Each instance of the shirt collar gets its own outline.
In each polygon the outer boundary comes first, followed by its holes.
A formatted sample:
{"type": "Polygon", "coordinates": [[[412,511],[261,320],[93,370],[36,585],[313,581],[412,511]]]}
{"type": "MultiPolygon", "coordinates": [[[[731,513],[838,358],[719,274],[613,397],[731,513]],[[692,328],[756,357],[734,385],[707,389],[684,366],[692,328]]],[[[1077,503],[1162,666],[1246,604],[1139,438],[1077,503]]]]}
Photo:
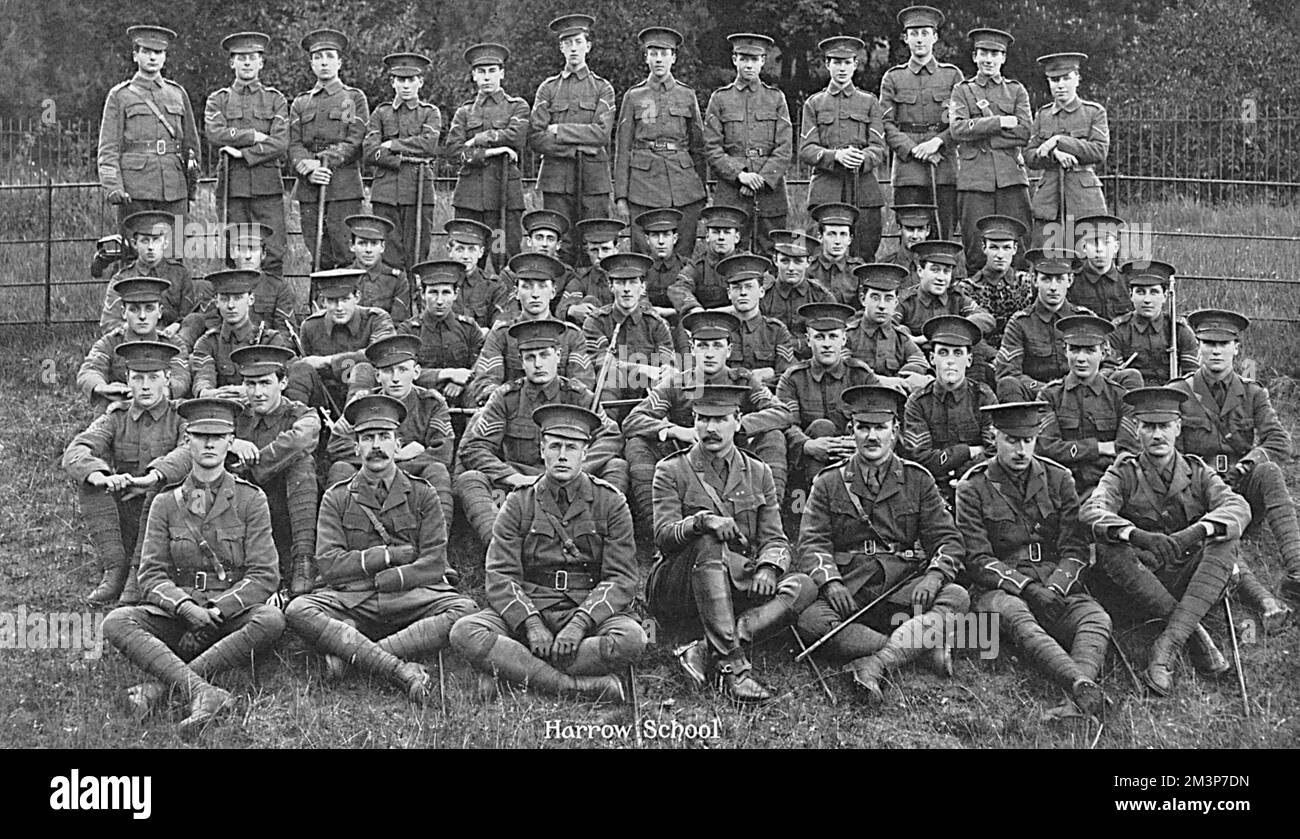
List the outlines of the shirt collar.
{"type": "Polygon", "coordinates": [[[977,73],[974,80],[976,84],[980,85],[982,87],[987,87],[990,83],[1000,85],[1004,83],[1004,78],[1000,73],[986,79],[981,75],[977,73]]]}
{"type": "Polygon", "coordinates": [[[1054,100],[1051,106],[1051,111],[1054,115],[1063,111],[1068,113],[1072,113],[1078,110],[1081,105],[1081,99],[1076,95],[1073,101],[1062,106],[1054,100]]]}
{"type": "Polygon", "coordinates": [[[570,70],[566,67],[562,69],[560,75],[563,80],[574,76],[580,80],[586,80],[590,74],[588,66],[585,63],[575,70],[570,70]]]}
{"type": "Polygon", "coordinates": [[[132,421],[138,421],[143,414],[147,412],[152,420],[156,422],[161,419],[165,412],[170,408],[170,404],[168,400],[164,398],[159,400],[154,406],[146,410],[132,401],[128,410],[128,415],[132,421]]]}
{"type": "Polygon", "coordinates": [[[828,83],[827,91],[833,96],[851,96],[856,92],[856,88],[852,80],[846,83],[842,86],[837,85],[833,80],[828,83]]]}
{"type": "Polygon", "coordinates": [[[237,80],[232,83],[231,88],[234,91],[241,94],[246,94],[257,93],[263,88],[260,79],[254,79],[249,81],[237,80]]]}
{"type": "Polygon", "coordinates": [[[751,92],[759,89],[760,84],[758,79],[751,81],[744,81],[737,77],[734,84],[737,90],[751,92]]]}
{"type": "Polygon", "coordinates": [[[323,91],[330,95],[336,94],[342,90],[344,86],[340,79],[336,77],[328,82],[323,83],[318,80],[313,86],[310,94],[315,95],[323,91]]]}
{"type": "Polygon", "coordinates": [[[504,100],[505,94],[503,89],[499,89],[492,93],[477,93],[475,99],[475,105],[482,106],[488,102],[499,104],[504,100]]]}
{"type": "Polygon", "coordinates": [[[149,78],[139,71],[137,71],[132,78],[131,83],[143,87],[147,87],[162,88],[162,78],[161,74],[154,78],[149,78]]]}
{"type": "Polygon", "coordinates": [[[646,82],[647,86],[666,91],[671,89],[676,86],[675,77],[669,72],[661,82],[652,75],[648,75],[646,82]]]}
{"type": "Polygon", "coordinates": [[[220,337],[224,340],[229,341],[233,338],[240,341],[247,341],[252,334],[253,328],[251,318],[239,325],[233,326],[223,321],[220,331],[220,337]]]}
{"type": "Polygon", "coordinates": [[[395,96],[392,102],[392,107],[395,111],[405,107],[411,110],[416,110],[421,103],[417,97],[407,101],[395,96]]]}
{"type": "Polygon", "coordinates": [[[937,60],[932,54],[926,62],[922,63],[917,62],[914,57],[909,57],[907,64],[908,69],[914,74],[919,75],[924,71],[933,74],[937,68],[937,60]]]}
{"type": "Polygon", "coordinates": [[[820,382],[826,375],[838,380],[843,378],[847,367],[841,358],[833,365],[829,367],[825,366],[814,360],[810,363],[809,368],[810,373],[814,381],[820,382]]]}
{"type": "Polygon", "coordinates": [[[1104,379],[1100,372],[1092,377],[1089,381],[1084,381],[1077,376],[1074,372],[1068,372],[1064,379],[1064,387],[1068,390],[1073,390],[1079,387],[1087,387],[1093,394],[1100,394],[1104,389],[1105,384],[1104,379]]]}

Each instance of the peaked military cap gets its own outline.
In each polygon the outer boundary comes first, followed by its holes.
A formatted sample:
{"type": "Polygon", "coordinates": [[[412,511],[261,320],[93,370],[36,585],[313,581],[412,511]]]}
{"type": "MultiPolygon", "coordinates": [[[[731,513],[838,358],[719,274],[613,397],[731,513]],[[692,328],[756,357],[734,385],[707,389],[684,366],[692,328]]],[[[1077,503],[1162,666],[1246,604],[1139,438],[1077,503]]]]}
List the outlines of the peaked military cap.
{"type": "Polygon", "coordinates": [[[729,340],[734,332],[739,329],[741,322],[737,316],[728,312],[717,310],[698,310],[682,316],[681,325],[687,332],[692,340],[710,340],[724,338],[729,340]]]}
{"type": "Polygon", "coordinates": [[[578,222],[576,226],[584,242],[588,244],[616,241],[626,226],[621,220],[604,218],[587,218],[578,222]]]}
{"type": "Polygon", "coordinates": [[[259,32],[240,32],[226,36],[221,42],[221,48],[230,54],[247,53],[264,53],[271,42],[269,35],[259,32]]]}
{"type": "Polygon", "coordinates": [[[551,403],[540,406],[533,411],[531,416],[543,435],[549,435],[589,442],[603,425],[601,417],[594,412],[581,406],[559,403],[551,403]]]}
{"type": "Polygon", "coordinates": [[[1122,400],[1134,408],[1135,417],[1140,420],[1159,423],[1167,422],[1181,418],[1181,403],[1190,397],[1187,393],[1177,389],[1166,387],[1143,387],[1127,392],[1122,400]]]}
{"type": "Polygon", "coordinates": [[[841,399],[852,419],[875,423],[879,423],[897,417],[902,410],[906,400],[906,394],[895,388],[881,385],[861,385],[845,389],[841,395],[841,399]]]}
{"type": "Polygon", "coordinates": [[[549,29],[556,34],[558,38],[563,39],[579,33],[589,34],[596,21],[592,16],[584,14],[568,14],[553,19],[549,25],[549,29]]]}
{"type": "Polygon", "coordinates": [[[464,60],[472,67],[491,65],[497,65],[504,66],[509,59],[510,53],[509,49],[503,45],[495,43],[482,43],[471,46],[464,51],[464,60]]]}
{"type": "Polygon", "coordinates": [[[1078,255],[1075,251],[1067,249],[1030,249],[1025,256],[1027,261],[1035,272],[1052,275],[1075,274],[1082,267],[1082,263],[1078,255]]]}
{"type": "Polygon", "coordinates": [[[180,349],[173,344],[157,341],[129,341],[118,345],[113,352],[122,359],[129,370],[144,372],[158,371],[168,369],[171,360],[180,353],[180,349]]]}
{"type": "Polygon", "coordinates": [[[667,27],[654,26],[643,29],[638,33],[637,38],[643,48],[657,47],[675,50],[679,49],[684,39],[681,33],[674,29],[667,27]]]}
{"type": "Polygon", "coordinates": [[[250,293],[261,275],[258,271],[242,269],[226,269],[206,274],[205,279],[212,285],[214,293],[235,295],[250,293]]]}
{"type": "Polygon", "coordinates": [[[344,418],[357,433],[372,430],[397,430],[408,413],[405,405],[398,399],[383,394],[370,394],[356,397],[344,407],[344,418]]]}
{"type": "Polygon", "coordinates": [[[322,28],[313,31],[304,36],[301,41],[301,47],[309,53],[330,48],[341,53],[347,49],[349,41],[345,34],[337,30],[326,28],[322,28]]]}
{"type": "Polygon", "coordinates": [[[227,434],[235,432],[235,419],[242,410],[242,404],[235,400],[219,398],[196,398],[183,401],[178,408],[178,412],[183,419],[187,421],[186,430],[193,433],[204,434],[227,434]]]}
{"type": "Polygon", "coordinates": [[[337,268],[311,273],[310,278],[316,281],[318,294],[327,298],[336,298],[348,296],[356,291],[360,280],[366,273],[364,269],[346,268],[337,268]]]}
{"type": "Polygon", "coordinates": [[[405,77],[421,76],[431,67],[431,60],[426,56],[416,53],[405,53],[399,52],[386,55],[383,59],[384,64],[390,76],[405,77]]]}
{"type": "Polygon", "coordinates": [[[156,50],[166,51],[172,42],[178,37],[176,32],[166,27],[151,25],[135,25],[127,28],[127,33],[134,45],[156,50]]]}
{"type": "Polygon", "coordinates": [[[725,280],[728,284],[746,281],[752,279],[760,279],[766,274],[771,273],[774,269],[773,263],[765,257],[753,254],[735,254],[719,261],[716,266],[716,270],[725,280]]]}
{"type": "Polygon", "coordinates": [[[981,218],[976,222],[976,226],[983,239],[996,241],[1017,240],[1023,237],[1027,232],[1026,226],[1018,219],[1003,215],[989,215],[981,218]]]}
{"type": "Polygon", "coordinates": [[[537,253],[520,253],[509,259],[508,267],[518,280],[548,280],[555,281],[564,274],[565,266],[559,260],[545,254],[537,253]]]}
{"type": "Polygon", "coordinates": [[[638,253],[618,253],[606,257],[600,261],[600,267],[611,279],[632,278],[643,278],[653,265],[653,259],[646,255],[638,253]]]}
{"type": "Polygon", "coordinates": [[[270,225],[257,222],[240,222],[227,225],[224,231],[228,244],[247,244],[256,243],[260,244],[273,236],[275,231],[270,225]]]}
{"type": "Polygon", "coordinates": [[[765,35],[752,33],[734,33],[727,36],[732,48],[733,53],[749,55],[766,55],[768,51],[775,43],[773,39],[765,35]]]}
{"type": "Polygon", "coordinates": [[[1044,402],[1032,401],[1030,402],[1012,402],[983,406],[980,411],[989,415],[994,426],[1006,434],[1017,437],[1034,437],[1039,433],[1042,414],[1047,406],[1044,402]]]}
{"type": "Polygon", "coordinates": [[[1105,343],[1108,335],[1114,331],[1114,327],[1109,320],[1092,315],[1085,315],[1081,314],[1068,316],[1060,319],[1055,325],[1055,329],[1062,334],[1065,344],[1073,346],[1097,346],[1105,343]]]}
{"type": "Polygon", "coordinates": [[[1071,72],[1079,70],[1082,62],[1087,60],[1088,56],[1084,53],[1072,52],[1064,52],[1040,56],[1036,60],[1040,65],[1048,78],[1054,78],[1066,75],[1071,72]]]}
{"type": "Polygon", "coordinates": [[[1248,318],[1238,313],[1226,310],[1204,309],[1192,313],[1187,316],[1188,323],[1198,338],[1214,341],[1225,341],[1239,339],[1249,326],[1250,322],[1248,318]]]}
{"type": "Polygon", "coordinates": [[[963,251],[962,243],[946,240],[927,240],[918,243],[912,247],[913,254],[918,262],[928,262],[951,266],[956,266],[960,255],[963,251]]]}
{"type": "Polygon", "coordinates": [[[1130,286],[1146,286],[1159,285],[1167,288],[1176,272],[1176,268],[1170,263],[1157,260],[1128,261],[1121,266],[1120,270],[1125,276],[1130,286]]]}
{"type": "Polygon", "coordinates": [[[911,227],[929,226],[933,219],[933,214],[937,209],[935,205],[929,204],[903,204],[894,206],[893,209],[900,225],[911,227]]]}
{"type": "Polygon", "coordinates": [[[700,395],[692,401],[691,405],[693,412],[700,416],[726,416],[739,410],[750,391],[748,387],[737,385],[708,384],[702,387],[700,395]]]}
{"type": "Polygon", "coordinates": [[[147,210],[134,213],[126,217],[122,223],[125,230],[132,235],[138,234],[158,236],[170,232],[176,217],[169,213],[155,210],[147,210]]]}
{"type": "Polygon", "coordinates": [[[166,279],[150,277],[125,277],[112,283],[112,291],[117,294],[123,303],[137,303],[160,302],[164,293],[171,288],[171,283],[166,279]]]}
{"type": "Polygon", "coordinates": [[[785,255],[807,257],[820,246],[820,241],[804,232],[796,230],[774,230],[770,233],[774,250],[785,255]]]}
{"type": "Polygon", "coordinates": [[[662,208],[646,211],[637,216],[634,223],[645,232],[666,231],[676,231],[683,214],[678,210],[671,208],[662,208]]]}
{"type": "Polygon", "coordinates": [[[353,236],[363,239],[382,240],[394,229],[394,224],[388,219],[374,215],[358,214],[345,217],[344,223],[349,229],[353,236]]]}
{"type": "Polygon", "coordinates": [[[442,260],[430,260],[419,263],[412,267],[412,272],[416,278],[422,285],[427,286],[438,284],[445,284],[459,287],[465,280],[467,272],[463,264],[452,260],[440,259],[442,260]]]}
{"type": "Polygon", "coordinates": [[[814,220],[821,226],[836,225],[843,225],[851,227],[855,224],[859,216],[859,209],[843,203],[830,202],[817,205],[811,209],[810,213],[814,220]]]}
{"type": "Polygon", "coordinates": [[[507,332],[508,336],[516,341],[520,351],[539,349],[557,346],[561,337],[565,333],[567,326],[559,320],[549,319],[526,321],[519,321],[508,328],[507,332]]]}
{"type": "Polygon", "coordinates": [[[928,319],[922,326],[923,335],[930,343],[958,347],[969,347],[978,343],[982,337],[982,330],[968,318],[955,315],[941,315],[928,319]]]}
{"type": "Polygon", "coordinates": [[[416,359],[422,347],[422,341],[418,335],[396,334],[372,342],[365,350],[365,355],[368,361],[376,368],[387,368],[407,361],[416,359]]]}
{"type": "Polygon", "coordinates": [[[945,15],[938,9],[930,6],[920,5],[913,5],[905,8],[898,12],[897,19],[902,29],[925,27],[930,27],[938,30],[946,20],[945,15]]]}
{"type": "Polygon", "coordinates": [[[853,307],[838,303],[824,302],[802,304],[797,310],[797,315],[804,320],[806,329],[824,330],[844,329],[856,312],[853,307]]]}
{"type": "Polygon", "coordinates": [[[825,58],[855,58],[865,49],[865,43],[862,39],[852,36],[838,35],[824,39],[818,43],[818,49],[825,58]]]}
{"type": "Polygon", "coordinates": [[[521,226],[526,234],[531,234],[542,229],[554,231],[557,235],[562,236],[568,231],[570,224],[566,215],[558,211],[549,209],[540,209],[527,212],[521,218],[521,226]]]}
{"type": "Polygon", "coordinates": [[[247,377],[260,376],[272,373],[285,373],[289,362],[295,357],[296,353],[290,348],[271,345],[252,345],[234,349],[230,354],[230,360],[238,369],[239,375],[247,377]]]}
{"type": "Polygon", "coordinates": [[[885,291],[896,291],[909,276],[908,268],[891,263],[869,263],[857,267],[853,271],[853,275],[858,281],[859,289],[868,288],[885,291]]]}
{"type": "Polygon", "coordinates": [[[717,205],[704,208],[700,216],[707,228],[727,228],[739,230],[744,227],[749,217],[745,211],[738,208],[717,205]]]}
{"type": "Polygon", "coordinates": [[[968,31],[967,36],[972,40],[974,49],[986,49],[1007,52],[1015,40],[1013,36],[1004,31],[991,28],[978,28],[968,31]]]}
{"type": "Polygon", "coordinates": [[[491,238],[493,234],[492,228],[471,219],[450,219],[444,225],[444,230],[451,241],[466,244],[476,244],[484,247],[491,238]]]}

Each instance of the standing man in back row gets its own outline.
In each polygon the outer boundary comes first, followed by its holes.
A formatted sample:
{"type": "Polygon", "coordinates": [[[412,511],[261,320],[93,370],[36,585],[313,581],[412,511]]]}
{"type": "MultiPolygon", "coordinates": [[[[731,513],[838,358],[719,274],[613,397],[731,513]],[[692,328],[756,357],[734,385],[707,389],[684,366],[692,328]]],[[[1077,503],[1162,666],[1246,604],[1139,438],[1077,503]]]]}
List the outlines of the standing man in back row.
{"type": "MultiPolygon", "coordinates": [[[[1013,37],[1000,29],[972,29],[968,34],[973,43],[973,60],[977,68],[976,75],[957,84],[952,91],[950,111],[950,132],[958,147],[959,166],[957,182],[959,209],[968,270],[973,273],[982,267],[985,260],[978,220],[993,214],[1013,217],[1029,231],[1031,223],[1027,173],[1022,152],[1029,138],[1031,118],[1028,93],[1020,82],[1004,78],[1002,72],[1013,37]]],[[[1029,244],[1021,239],[1019,251],[1023,253],[1029,244]]]]}
{"type": "MultiPolygon", "coordinates": [[[[584,14],[569,14],[553,19],[548,28],[559,37],[559,50],[564,59],[564,66],[559,73],[546,78],[537,89],[530,117],[529,146],[543,156],[538,175],[538,189],[542,191],[543,209],[558,211],[572,225],[586,218],[609,217],[611,184],[608,150],[615,122],[615,96],[612,83],[590,71],[587,64],[594,18],[584,14]]],[[[577,266],[581,256],[573,240],[561,239],[559,258],[567,265],[577,266]]]]}
{"type": "Polygon", "coordinates": [[[799,160],[814,169],[809,187],[807,205],[812,207],[829,202],[845,203],[859,211],[853,234],[852,254],[869,262],[873,260],[881,237],[881,212],[884,202],[874,170],[886,157],[885,136],[879,101],[874,95],[856,88],[852,80],[858,67],[858,56],[866,48],[863,40],[849,36],[834,36],[818,43],[831,78],[827,88],[812,95],[804,102],[798,151],[799,160]]]}
{"type": "Polygon", "coordinates": [[[269,36],[259,32],[240,32],[226,37],[220,44],[229,54],[229,62],[235,77],[231,85],[209,94],[205,106],[204,132],[207,140],[223,154],[216,191],[220,220],[227,224],[264,224],[271,232],[264,241],[265,258],[261,268],[268,274],[282,276],[286,245],[283,183],[281,177],[281,164],[288,147],[288,101],[281,92],[261,82],[260,77],[269,36]]]}
{"type": "Polygon", "coordinates": [[[312,88],[296,96],[289,108],[289,158],[299,179],[297,191],[303,237],[309,248],[315,248],[317,228],[322,230],[319,253],[313,253],[314,270],[328,270],[348,265],[351,261],[350,234],[343,221],[345,217],[361,213],[363,194],[359,162],[369,114],[368,100],[361,90],[344,84],[339,77],[343,54],[349,41],[343,33],[330,29],[318,29],[303,37],[301,47],[310,54],[311,69],[317,80],[312,88]],[[324,222],[320,221],[322,206],[324,210],[324,222]]]}
{"type": "Polygon", "coordinates": [[[749,229],[742,231],[742,239],[750,250],[764,255],[772,253],[771,230],[785,228],[788,209],[784,175],[790,164],[793,146],[793,133],[785,95],[780,89],[761,80],[760,75],[773,40],[766,35],[739,33],[728,35],[737,76],[731,84],[714,91],[706,108],[704,131],[705,154],[717,179],[714,205],[741,208],[749,214],[749,229]]]}
{"type": "MultiPolygon", "coordinates": [[[[619,216],[629,221],[652,209],[675,208],[683,214],[678,225],[677,253],[688,259],[695,249],[697,223],[707,197],[705,186],[707,175],[702,133],[702,120],[695,92],[673,78],[672,69],[684,37],[677,31],[664,27],[648,27],[638,34],[649,73],[646,79],[626,92],[619,114],[613,175],[616,206],[619,216]]],[[[634,251],[648,254],[650,248],[639,228],[632,229],[634,251]]]]}
{"type": "Polygon", "coordinates": [[[184,216],[188,211],[188,182],[192,165],[197,175],[199,140],[188,94],[180,85],[161,76],[170,43],[177,37],[173,30],[155,26],[133,26],[126,30],[133,43],[132,57],[138,69],[131,79],[112,88],[106,99],[101,120],[98,147],[98,176],[109,203],[116,206],[119,226],[129,216],[139,211],[158,210],[173,216],[184,216]]]}
{"type": "Polygon", "coordinates": [[[938,61],[932,53],[945,17],[940,10],[927,6],[910,6],[899,12],[897,17],[910,53],[909,61],[886,70],[881,82],[880,101],[886,141],[895,154],[892,176],[894,206],[934,204],[937,208],[937,229],[933,231],[941,240],[955,235],[957,215],[956,182],[957,178],[956,145],[949,127],[949,103],[953,88],[962,81],[961,71],[954,65],[938,61]]]}

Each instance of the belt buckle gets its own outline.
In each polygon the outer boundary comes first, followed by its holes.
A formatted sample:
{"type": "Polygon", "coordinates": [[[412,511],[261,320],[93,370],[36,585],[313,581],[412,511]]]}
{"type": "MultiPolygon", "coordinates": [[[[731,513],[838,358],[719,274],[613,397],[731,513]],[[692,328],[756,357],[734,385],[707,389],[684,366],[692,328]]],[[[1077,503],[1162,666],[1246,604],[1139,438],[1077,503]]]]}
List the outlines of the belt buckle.
{"type": "Polygon", "coordinates": [[[1229,468],[1228,459],[1225,454],[1219,454],[1215,456],[1214,465],[1216,472],[1221,474],[1227,472],[1229,468]]]}
{"type": "Polygon", "coordinates": [[[668,141],[662,140],[654,140],[652,143],[652,149],[658,151],[667,150],[669,146],[668,141]]]}
{"type": "Polygon", "coordinates": [[[208,576],[206,571],[196,571],[194,577],[194,589],[200,591],[206,591],[207,587],[207,578],[208,576]]]}
{"type": "Polygon", "coordinates": [[[553,588],[557,591],[563,592],[568,590],[568,571],[561,569],[555,572],[553,588]]]}
{"type": "Polygon", "coordinates": [[[873,538],[865,541],[863,545],[864,552],[869,555],[874,555],[880,553],[877,543],[873,538]]]}
{"type": "Polygon", "coordinates": [[[156,154],[160,156],[166,154],[166,142],[163,138],[156,139],[155,146],[156,154]]]}
{"type": "Polygon", "coordinates": [[[1042,556],[1041,543],[1033,542],[1028,545],[1028,555],[1029,561],[1036,563],[1041,562],[1042,556]]]}
{"type": "Polygon", "coordinates": [[[746,156],[749,157],[758,157],[762,155],[762,153],[759,149],[751,148],[747,149],[746,156]]]}

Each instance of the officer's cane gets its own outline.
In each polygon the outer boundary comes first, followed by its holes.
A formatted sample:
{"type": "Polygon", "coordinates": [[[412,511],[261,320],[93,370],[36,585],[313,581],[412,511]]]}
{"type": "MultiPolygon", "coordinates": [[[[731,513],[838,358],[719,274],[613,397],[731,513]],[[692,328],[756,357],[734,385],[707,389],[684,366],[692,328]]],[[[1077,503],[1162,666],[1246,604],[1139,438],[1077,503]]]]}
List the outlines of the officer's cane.
{"type": "Polygon", "coordinates": [[[932,199],[934,203],[934,208],[933,212],[937,237],[941,240],[946,239],[942,226],[937,189],[937,181],[936,174],[937,164],[927,164],[931,189],[932,199]]]}
{"type": "MultiPolygon", "coordinates": [[[[326,193],[328,184],[323,184],[318,186],[317,213],[315,239],[315,247],[313,253],[313,273],[321,271],[322,258],[321,253],[323,242],[325,224],[326,202],[326,193]]],[[[310,284],[309,295],[310,304],[314,311],[317,304],[317,292],[316,281],[313,277],[310,284]]]]}
{"type": "Polygon", "coordinates": [[[580,147],[574,147],[575,175],[574,181],[575,185],[574,218],[570,219],[571,225],[571,246],[573,250],[573,256],[572,261],[575,266],[583,264],[585,255],[578,223],[583,219],[584,211],[583,199],[585,186],[583,174],[584,166],[584,153],[580,147]]]}
{"type": "Polygon", "coordinates": [[[441,712],[445,718],[447,711],[445,684],[445,673],[442,650],[438,650],[437,659],[439,682],[439,693],[441,712]]]}
{"type": "MultiPolygon", "coordinates": [[[[1249,699],[1239,649],[1236,629],[1230,605],[1231,591],[1229,585],[1223,593],[1223,604],[1225,620],[1228,629],[1238,683],[1243,702],[1244,716],[1248,719],[1251,714],[1249,699]]],[[[1230,581],[1234,583],[1240,576],[1240,568],[1234,564],[1230,581]]]]}
{"type": "MultiPolygon", "coordinates": [[[[814,659],[809,658],[808,661],[817,680],[833,706],[837,705],[837,698],[831,690],[824,677],[819,666],[814,659]]],[[[790,629],[796,640],[801,651],[807,651],[807,647],[795,626],[791,626],[790,629]]]]}
{"type": "Polygon", "coordinates": [[[220,218],[220,224],[223,230],[227,226],[229,219],[230,162],[229,155],[220,153],[220,170],[219,175],[222,181],[222,192],[220,218]]]}
{"type": "Polygon", "coordinates": [[[422,303],[417,294],[416,282],[413,267],[424,260],[425,251],[422,245],[423,226],[422,222],[424,201],[423,196],[424,183],[427,164],[422,161],[417,164],[416,172],[417,176],[416,199],[415,240],[411,247],[413,256],[407,267],[408,294],[410,298],[413,312],[422,303]]]}
{"type": "MultiPolygon", "coordinates": [[[[500,154],[501,166],[499,189],[499,224],[501,235],[500,247],[506,249],[507,229],[508,177],[509,158],[507,154],[500,154]]],[[[499,262],[493,261],[499,269],[506,264],[506,254],[502,253],[499,262]]]]}

